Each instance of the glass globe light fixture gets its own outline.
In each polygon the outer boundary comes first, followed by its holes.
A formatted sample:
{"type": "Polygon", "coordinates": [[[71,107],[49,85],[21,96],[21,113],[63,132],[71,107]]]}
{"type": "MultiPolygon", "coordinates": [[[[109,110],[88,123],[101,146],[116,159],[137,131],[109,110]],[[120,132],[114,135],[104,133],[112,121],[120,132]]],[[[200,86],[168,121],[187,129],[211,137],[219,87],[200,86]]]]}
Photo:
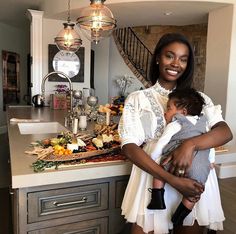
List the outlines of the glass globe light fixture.
{"type": "Polygon", "coordinates": [[[113,30],[115,29],[116,25],[116,20],[115,20],[113,15],[109,8],[107,8],[104,4],[105,0],[89,0],[91,1],[90,6],[83,9],[81,13],[81,16],[77,19],[76,23],[79,28],[86,38],[93,42],[97,43],[102,39],[110,36],[113,30]]]}
{"type": "Polygon", "coordinates": [[[79,35],[75,30],[74,28],[75,24],[70,22],[70,0],[68,0],[68,15],[67,22],[62,24],[64,25],[64,28],[58,33],[57,37],[55,37],[54,41],[56,44],[59,50],[64,50],[68,51],[75,52],[81,47],[82,43],[82,41],[79,35]]]}

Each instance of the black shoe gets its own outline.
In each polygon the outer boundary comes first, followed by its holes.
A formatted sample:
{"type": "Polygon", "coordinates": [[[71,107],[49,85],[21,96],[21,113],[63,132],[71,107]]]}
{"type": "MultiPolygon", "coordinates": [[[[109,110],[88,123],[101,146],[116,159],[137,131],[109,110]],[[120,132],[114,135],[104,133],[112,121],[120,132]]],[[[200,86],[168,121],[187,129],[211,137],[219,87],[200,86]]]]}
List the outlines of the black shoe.
{"type": "Polygon", "coordinates": [[[217,232],[217,231],[209,229],[207,230],[207,234],[216,234],[217,232]]]}
{"type": "Polygon", "coordinates": [[[151,200],[148,206],[147,207],[147,208],[152,210],[155,209],[166,209],[164,198],[164,191],[166,191],[162,188],[160,189],[150,189],[148,190],[152,193],[151,196],[151,200]]]}
{"type": "Polygon", "coordinates": [[[174,227],[181,226],[183,223],[183,221],[192,210],[191,210],[184,206],[185,205],[181,202],[177,208],[171,219],[171,220],[173,223],[174,227]]]}

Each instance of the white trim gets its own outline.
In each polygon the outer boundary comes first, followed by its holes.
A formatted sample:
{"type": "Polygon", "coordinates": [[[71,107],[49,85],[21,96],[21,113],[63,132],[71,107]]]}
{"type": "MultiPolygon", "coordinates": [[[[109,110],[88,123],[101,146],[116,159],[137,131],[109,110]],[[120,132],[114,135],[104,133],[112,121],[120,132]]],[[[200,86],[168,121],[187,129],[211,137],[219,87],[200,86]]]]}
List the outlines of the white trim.
{"type": "Polygon", "coordinates": [[[33,85],[31,89],[31,95],[33,96],[41,93],[42,72],[42,57],[43,33],[42,35],[43,27],[43,11],[39,11],[28,9],[28,14],[31,21],[30,32],[30,50],[32,58],[31,73],[31,84],[33,85]]]}
{"type": "Polygon", "coordinates": [[[229,146],[227,146],[228,150],[227,152],[223,152],[218,154],[216,154],[216,162],[215,160],[216,165],[215,167],[218,178],[222,179],[225,178],[236,177],[236,149],[229,146]]]}
{"type": "Polygon", "coordinates": [[[236,177],[236,163],[227,163],[225,164],[220,164],[215,166],[216,171],[218,178],[222,179],[227,178],[236,177]]]}

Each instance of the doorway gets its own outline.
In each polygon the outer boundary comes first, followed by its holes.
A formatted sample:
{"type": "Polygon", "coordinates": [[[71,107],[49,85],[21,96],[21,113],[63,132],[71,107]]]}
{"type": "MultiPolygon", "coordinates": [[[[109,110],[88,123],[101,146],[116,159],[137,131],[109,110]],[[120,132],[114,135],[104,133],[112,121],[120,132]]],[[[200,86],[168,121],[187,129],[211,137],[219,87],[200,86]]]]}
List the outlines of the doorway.
{"type": "Polygon", "coordinates": [[[2,57],[3,67],[2,65],[3,71],[3,108],[4,112],[6,109],[6,105],[9,104],[19,104],[20,100],[20,83],[19,74],[20,62],[20,58],[19,54],[16,53],[3,50],[2,53],[2,57]]]}

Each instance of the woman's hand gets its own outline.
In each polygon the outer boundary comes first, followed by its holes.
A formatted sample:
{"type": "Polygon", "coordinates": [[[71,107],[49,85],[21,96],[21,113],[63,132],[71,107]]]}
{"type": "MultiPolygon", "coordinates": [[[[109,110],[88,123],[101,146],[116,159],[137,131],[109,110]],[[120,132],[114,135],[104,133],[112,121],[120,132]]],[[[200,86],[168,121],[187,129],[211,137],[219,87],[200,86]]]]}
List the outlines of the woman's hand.
{"type": "Polygon", "coordinates": [[[131,143],[123,146],[122,150],[125,155],[134,163],[142,169],[149,173],[150,174],[154,177],[162,180],[168,183],[169,184],[190,200],[191,199],[198,199],[200,198],[200,194],[204,191],[204,187],[200,184],[193,180],[186,178],[180,178],[173,175],[166,171],[159,165],[154,161],[139,147],[135,144],[131,143]]]}
{"type": "Polygon", "coordinates": [[[163,160],[162,164],[163,166],[167,164],[169,164],[169,172],[177,176],[182,177],[187,175],[187,172],[188,170],[191,166],[194,154],[194,147],[195,149],[193,142],[192,143],[190,138],[189,140],[187,140],[183,141],[181,145],[171,152],[165,160],[163,160]]]}
{"type": "Polygon", "coordinates": [[[173,181],[172,181],[171,185],[177,190],[185,197],[189,200],[193,202],[199,201],[201,193],[204,191],[204,186],[200,184],[196,181],[191,179],[185,178],[174,177],[173,181]]]}
{"type": "Polygon", "coordinates": [[[163,160],[163,166],[170,162],[169,172],[178,176],[183,176],[187,175],[188,169],[191,166],[194,155],[194,151],[201,150],[203,150],[222,145],[226,143],[232,139],[232,134],[229,127],[228,126],[225,122],[219,122],[214,125],[210,131],[201,135],[191,138],[184,140],[182,144],[172,152],[169,154],[167,159],[163,160]]]}

